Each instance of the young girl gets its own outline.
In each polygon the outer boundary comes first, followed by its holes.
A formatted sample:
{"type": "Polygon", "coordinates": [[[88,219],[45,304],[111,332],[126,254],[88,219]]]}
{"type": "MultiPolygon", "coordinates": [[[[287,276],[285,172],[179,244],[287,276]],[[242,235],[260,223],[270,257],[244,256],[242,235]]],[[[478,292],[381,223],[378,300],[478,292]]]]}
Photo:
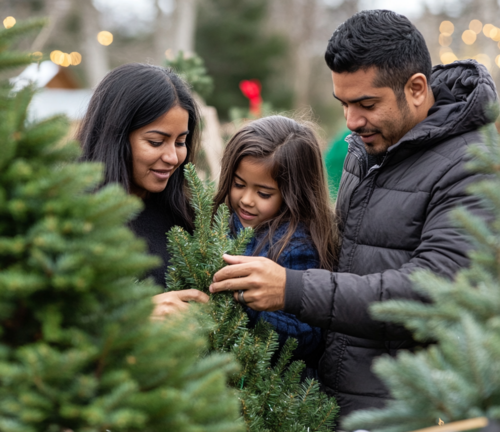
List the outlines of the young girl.
{"type": "MultiPolygon", "coordinates": [[[[320,147],[312,128],[282,116],[271,116],[251,122],[234,135],[226,147],[222,160],[222,167],[219,188],[215,198],[215,209],[222,203],[226,203],[232,212],[231,227],[234,235],[244,227],[253,227],[254,237],[247,246],[245,255],[268,257],[284,267],[297,270],[316,268],[332,270],[335,266],[337,237],[333,212],[330,206],[326,184],[320,147]]],[[[261,318],[270,323],[278,333],[280,348],[289,336],[298,339],[298,346],[294,353],[294,359],[304,360],[308,369],[316,369],[321,340],[321,331],[298,320],[295,316],[281,311],[273,312],[259,312],[246,308],[252,326],[261,318]]]]}

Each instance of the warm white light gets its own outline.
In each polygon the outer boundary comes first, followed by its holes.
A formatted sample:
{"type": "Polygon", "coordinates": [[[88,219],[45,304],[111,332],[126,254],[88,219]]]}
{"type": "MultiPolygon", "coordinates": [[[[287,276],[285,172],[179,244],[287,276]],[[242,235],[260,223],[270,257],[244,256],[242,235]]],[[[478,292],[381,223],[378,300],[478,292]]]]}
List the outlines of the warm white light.
{"type": "Polygon", "coordinates": [[[495,27],[491,30],[490,34],[490,38],[495,41],[497,42],[500,41],[500,28],[495,27]]]}
{"type": "Polygon", "coordinates": [[[500,68],[500,55],[498,55],[495,60],[496,65],[500,68]]]}
{"type": "Polygon", "coordinates": [[[439,44],[443,47],[448,47],[452,42],[452,37],[448,35],[442,34],[440,34],[439,37],[439,44]]]}
{"type": "Polygon", "coordinates": [[[452,52],[444,52],[440,57],[442,63],[444,64],[448,64],[458,60],[458,59],[454,53],[452,52]]]}
{"type": "Polygon", "coordinates": [[[76,52],[72,52],[68,55],[70,56],[71,65],[75,65],[75,66],[81,63],[82,57],[80,53],[76,52]]]}
{"type": "Polygon", "coordinates": [[[6,29],[13,27],[16,23],[16,19],[10,15],[3,20],[3,24],[6,29]]]}
{"type": "Polygon", "coordinates": [[[113,41],[113,34],[108,31],[102,31],[98,33],[97,38],[98,42],[103,45],[105,46],[109,46],[113,41]]]}
{"type": "Polygon", "coordinates": [[[440,32],[444,35],[449,36],[454,32],[454,26],[452,22],[448,21],[442,21],[439,28],[440,32]]]}
{"type": "Polygon", "coordinates": [[[67,53],[63,53],[62,59],[60,65],[64,67],[67,67],[71,65],[71,59],[69,54],[67,53]]]}
{"type": "Polygon", "coordinates": [[[482,22],[476,19],[474,19],[470,22],[469,27],[469,29],[475,33],[478,34],[481,32],[483,26],[482,22]]]}
{"type": "Polygon", "coordinates": [[[36,51],[31,54],[32,59],[37,62],[41,60],[43,57],[43,53],[39,51],[36,51]]]}
{"type": "Polygon", "coordinates": [[[56,51],[52,51],[50,55],[50,58],[52,62],[58,65],[60,65],[64,59],[64,53],[59,50],[54,50],[56,51]]]}
{"type": "Polygon", "coordinates": [[[486,37],[490,37],[490,35],[491,31],[496,27],[491,24],[485,24],[483,28],[483,32],[486,37]]]}
{"type": "Polygon", "coordinates": [[[474,32],[470,30],[467,30],[463,32],[462,37],[463,42],[468,45],[472,45],[476,40],[477,37],[475,32],[474,32]]]}
{"type": "Polygon", "coordinates": [[[491,58],[486,54],[480,53],[475,56],[475,60],[482,64],[488,69],[492,68],[491,67],[491,58]]]}

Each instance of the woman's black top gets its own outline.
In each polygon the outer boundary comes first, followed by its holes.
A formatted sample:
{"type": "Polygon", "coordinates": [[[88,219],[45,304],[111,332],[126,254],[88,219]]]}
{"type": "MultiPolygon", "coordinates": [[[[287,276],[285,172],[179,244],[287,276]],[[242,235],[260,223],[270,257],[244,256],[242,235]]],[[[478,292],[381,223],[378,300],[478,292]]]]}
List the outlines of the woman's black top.
{"type": "Polygon", "coordinates": [[[152,276],[157,284],[162,287],[166,287],[165,278],[165,274],[169,265],[170,255],[166,249],[167,242],[166,233],[175,225],[179,225],[174,220],[170,212],[158,203],[154,195],[144,200],[145,208],[135,219],[130,222],[130,226],[137,236],[142,237],[147,243],[149,251],[152,254],[161,257],[163,262],[160,266],[149,271],[144,277],[152,276]]]}

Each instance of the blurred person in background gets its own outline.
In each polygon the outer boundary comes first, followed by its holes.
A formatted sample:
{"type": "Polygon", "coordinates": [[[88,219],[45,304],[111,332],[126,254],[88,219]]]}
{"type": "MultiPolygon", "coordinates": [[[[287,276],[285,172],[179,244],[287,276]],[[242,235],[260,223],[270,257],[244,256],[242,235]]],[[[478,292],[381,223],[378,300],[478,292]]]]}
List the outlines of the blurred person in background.
{"type": "Polygon", "coordinates": [[[328,43],[325,59],[332,72],[334,96],[343,106],[347,127],[353,132],[347,139],[349,144],[336,205],[341,237],[338,266],[333,271],[313,269],[302,271],[285,269],[272,261],[261,257],[224,257],[230,265],[215,274],[210,291],[244,290],[244,298],[251,309],[268,311],[281,310],[296,315],[301,321],[324,329],[326,347],[319,364],[319,375],[324,391],[337,398],[343,416],[356,410],[383,406],[390,396],[384,386],[371,370],[373,360],[383,354],[394,356],[402,349],[413,349],[418,345],[404,328],[372,319],[367,308],[374,302],[397,299],[429,300],[413,290],[409,275],[416,270],[425,269],[451,279],[460,269],[469,265],[470,240],[450,221],[449,212],[459,205],[475,214],[487,217],[479,199],[468,195],[465,190],[472,182],[483,179],[483,175],[469,172],[464,166],[469,157],[468,146],[484,142],[479,128],[492,122],[487,110],[497,99],[495,86],[486,68],[472,59],[432,68],[430,55],[422,35],[406,17],[384,9],[359,12],[339,26],[328,43]]]}
{"type": "MultiPolygon", "coordinates": [[[[161,257],[162,265],[152,270],[149,274],[159,286],[165,287],[165,275],[170,258],[166,246],[166,234],[172,226],[179,225],[190,231],[193,227],[193,214],[184,190],[184,166],[194,159],[198,146],[199,115],[195,103],[187,86],[175,73],[162,67],[144,64],[134,63],[121,66],[108,73],[96,88],[77,135],[83,149],[81,161],[103,162],[104,166],[104,177],[103,186],[110,183],[119,183],[130,193],[142,199],[145,208],[130,224],[131,229],[146,241],[150,253],[161,257]]],[[[159,294],[153,298],[155,305],[153,316],[161,319],[165,314],[186,309],[189,301],[208,302],[208,295],[193,289],[159,294]]]]}

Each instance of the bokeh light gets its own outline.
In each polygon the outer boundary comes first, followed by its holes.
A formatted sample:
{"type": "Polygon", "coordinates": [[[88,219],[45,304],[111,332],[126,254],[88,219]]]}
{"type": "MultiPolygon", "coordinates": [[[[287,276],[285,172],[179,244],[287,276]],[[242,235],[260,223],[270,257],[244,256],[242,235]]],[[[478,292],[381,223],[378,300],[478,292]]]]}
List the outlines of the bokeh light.
{"type": "Polygon", "coordinates": [[[495,41],[497,42],[500,41],[500,28],[495,27],[491,30],[490,34],[490,38],[495,41]]]}
{"type": "Polygon", "coordinates": [[[453,52],[449,51],[448,52],[444,52],[440,57],[442,63],[445,64],[449,64],[459,59],[457,57],[453,52]]]}
{"type": "Polygon", "coordinates": [[[449,47],[441,47],[440,50],[440,55],[441,57],[444,53],[453,52],[453,50],[449,47]]]}
{"type": "Polygon", "coordinates": [[[31,54],[32,59],[37,62],[43,59],[43,53],[39,51],[36,51],[31,54]]]}
{"type": "Polygon", "coordinates": [[[76,66],[81,63],[82,57],[80,53],[76,52],[72,52],[71,54],[65,53],[59,50],[51,51],[50,57],[51,61],[58,65],[65,67],[72,65],[76,66]]]}
{"type": "Polygon", "coordinates": [[[81,63],[82,57],[80,53],[76,52],[71,52],[69,56],[70,56],[71,64],[75,66],[81,63]]]}
{"type": "Polygon", "coordinates": [[[113,34],[108,31],[102,31],[98,33],[97,38],[98,41],[101,45],[108,46],[113,42],[113,34]]]}
{"type": "Polygon", "coordinates": [[[491,67],[491,58],[486,54],[480,53],[475,56],[474,59],[485,66],[488,69],[492,68],[491,67]]]}
{"type": "Polygon", "coordinates": [[[496,65],[500,68],[500,55],[498,55],[495,60],[496,65]]]}
{"type": "Polygon", "coordinates": [[[444,35],[449,36],[454,32],[454,26],[452,22],[448,21],[442,21],[439,28],[440,32],[444,35]]]}
{"type": "Polygon", "coordinates": [[[475,42],[477,37],[475,32],[474,32],[470,30],[465,30],[462,35],[462,39],[465,44],[470,45],[471,45],[475,42]]]}
{"type": "Polygon", "coordinates": [[[67,53],[63,53],[62,59],[60,65],[64,67],[67,67],[71,65],[71,59],[69,54],[67,53]]]}
{"type": "Polygon", "coordinates": [[[64,58],[64,54],[63,52],[59,50],[56,50],[51,52],[50,57],[51,61],[56,64],[61,64],[64,58]]]}
{"type": "Polygon", "coordinates": [[[448,35],[442,34],[440,34],[439,37],[439,44],[443,47],[448,47],[452,42],[452,37],[448,35]]]}
{"type": "Polygon", "coordinates": [[[12,16],[8,16],[3,20],[3,24],[6,29],[8,29],[12,27],[16,24],[16,19],[13,17],[12,16]]]}
{"type": "Polygon", "coordinates": [[[481,32],[483,26],[482,22],[476,19],[474,19],[470,22],[469,27],[469,29],[475,33],[478,34],[481,32]]]}
{"type": "Polygon", "coordinates": [[[485,24],[483,28],[483,32],[486,37],[490,37],[491,30],[492,31],[495,27],[491,24],[485,24]]]}

